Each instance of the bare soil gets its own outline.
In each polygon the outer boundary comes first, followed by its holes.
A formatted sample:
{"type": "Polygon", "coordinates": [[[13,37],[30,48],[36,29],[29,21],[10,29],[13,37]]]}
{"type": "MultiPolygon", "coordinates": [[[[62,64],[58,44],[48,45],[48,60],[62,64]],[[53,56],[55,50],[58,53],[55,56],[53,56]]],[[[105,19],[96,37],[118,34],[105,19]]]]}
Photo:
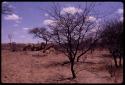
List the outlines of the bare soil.
{"type": "MultiPolygon", "coordinates": [[[[67,57],[64,54],[58,53],[54,51],[43,53],[40,51],[30,51],[22,52],[24,51],[11,52],[8,50],[2,50],[2,61],[1,59],[2,65],[2,75],[1,73],[2,79],[2,83],[122,83],[123,81],[123,67],[120,68],[116,70],[115,75],[116,76],[111,77],[111,76],[107,69],[106,70],[106,65],[111,63],[114,65],[113,59],[112,58],[106,49],[101,51],[99,50],[95,50],[92,54],[89,52],[83,56],[82,57],[80,60],[80,62],[75,62],[75,66],[74,67],[77,78],[75,79],[71,79],[72,75],[71,74],[70,68],[70,64],[67,57]],[[86,59],[83,58],[87,57],[86,58],[86,59]]],[[[123,63],[123,60],[122,61],[123,63]]]]}

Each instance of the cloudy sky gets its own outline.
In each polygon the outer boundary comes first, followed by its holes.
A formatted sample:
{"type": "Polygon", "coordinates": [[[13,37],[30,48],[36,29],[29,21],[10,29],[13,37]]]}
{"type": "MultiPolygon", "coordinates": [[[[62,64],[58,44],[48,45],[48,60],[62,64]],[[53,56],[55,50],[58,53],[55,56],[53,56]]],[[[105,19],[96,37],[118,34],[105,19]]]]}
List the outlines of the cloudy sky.
{"type": "MultiPolygon", "coordinates": [[[[50,19],[52,18],[44,11],[39,9],[41,8],[48,9],[48,10],[52,7],[53,3],[51,2],[4,2],[1,4],[9,4],[9,5],[12,9],[13,7],[14,13],[10,15],[6,15],[2,14],[2,34],[1,32],[2,38],[2,43],[9,43],[8,34],[12,34],[13,36],[12,42],[13,41],[19,43],[27,43],[31,42],[36,43],[39,41],[40,43],[40,40],[38,39],[34,39],[32,35],[28,34],[28,30],[34,28],[34,27],[38,27],[45,26],[49,24],[51,24],[54,22],[50,19]]],[[[103,18],[98,18],[91,15],[92,16],[89,16],[88,20],[94,21],[99,20],[108,19],[106,20],[113,18],[115,16],[116,16],[120,19],[118,20],[123,20],[123,3],[119,2],[96,2],[95,10],[93,10],[99,13],[97,14],[101,17],[102,16],[107,16],[103,18]]],[[[80,4],[83,8],[85,4],[84,2],[59,2],[59,3],[61,7],[61,13],[64,14],[66,12],[73,14],[77,12],[79,13],[83,11],[83,10],[78,8],[78,7],[80,4]]],[[[89,2],[88,3],[89,5],[89,2]]]]}

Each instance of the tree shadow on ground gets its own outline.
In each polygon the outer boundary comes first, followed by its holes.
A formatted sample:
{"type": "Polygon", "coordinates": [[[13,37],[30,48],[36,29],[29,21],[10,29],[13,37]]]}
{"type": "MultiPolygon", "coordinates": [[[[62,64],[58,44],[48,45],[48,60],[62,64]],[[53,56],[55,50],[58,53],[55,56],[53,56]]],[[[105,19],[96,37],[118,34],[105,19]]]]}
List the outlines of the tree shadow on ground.
{"type": "Polygon", "coordinates": [[[32,57],[38,57],[36,58],[45,57],[47,55],[45,54],[41,54],[43,55],[39,54],[33,54],[32,57]]]}
{"type": "Polygon", "coordinates": [[[71,63],[69,61],[66,61],[62,62],[51,62],[50,64],[44,65],[44,67],[49,68],[49,67],[53,67],[62,66],[69,65],[71,63]]]}
{"type": "Polygon", "coordinates": [[[99,57],[111,58],[112,58],[112,55],[110,54],[103,54],[99,57]]]}
{"type": "Polygon", "coordinates": [[[80,64],[86,64],[91,65],[98,64],[102,64],[97,62],[96,64],[96,62],[86,61],[82,62],[84,61],[78,61],[80,62],[76,62],[74,63],[79,65],[80,64]]]}
{"type": "MultiPolygon", "coordinates": [[[[70,65],[70,61],[64,61],[62,62],[52,62],[49,64],[43,66],[47,68],[51,67],[64,66],[69,66],[70,65]]],[[[98,63],[86,61],[85,62],[81,61],[77,62],[74,63],[78,65],[79,64],[90,64],[88,65],[98,64],[98,63]]]]}
{"type": "Polygon", "coordinates": [[[65,83],[68,82],[66,83],[72,82],[77,83],[77,80],[72,78],[73,77],[66,77],[62,74],[58,73],[57,74],[50,78],[45,81],[48,82],[54,83],[52,82],[61,83],[61,82],[65,83]]]}

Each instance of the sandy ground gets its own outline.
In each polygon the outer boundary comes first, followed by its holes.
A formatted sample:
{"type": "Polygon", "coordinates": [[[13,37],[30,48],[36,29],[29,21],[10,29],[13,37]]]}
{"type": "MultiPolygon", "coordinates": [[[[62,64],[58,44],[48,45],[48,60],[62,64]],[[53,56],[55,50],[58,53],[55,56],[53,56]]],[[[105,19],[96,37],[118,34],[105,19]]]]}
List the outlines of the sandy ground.
{"type": "Polygon", "coordinates": [[[83,56],[82,55],[81,61],[75,64],[75,66],[74,66],[77,78],[75,79],[69,79],[72,77],[70,69],[70,65],[68,62],[68,58],[62,54],[60,54],[56,52],[52,52],[43,54],[43,53],[39,51],[40,52],[34,51],[35,52],[30,51],[26,52],[11,52],[7,50],[2,50],[2,82],[5,83],[122,83],[123,79],[123,69],[122,67],[116,70],[115,76],[111,77],[109,73],[106,68],[106,64],[109,64],[114,63],[112,59],[106,50],[102,51],[95,50],[94,53],[90,54],[89,52],[83,56]],[[83,63],[84,57],[87,57],[85,61],[83,63]]]}

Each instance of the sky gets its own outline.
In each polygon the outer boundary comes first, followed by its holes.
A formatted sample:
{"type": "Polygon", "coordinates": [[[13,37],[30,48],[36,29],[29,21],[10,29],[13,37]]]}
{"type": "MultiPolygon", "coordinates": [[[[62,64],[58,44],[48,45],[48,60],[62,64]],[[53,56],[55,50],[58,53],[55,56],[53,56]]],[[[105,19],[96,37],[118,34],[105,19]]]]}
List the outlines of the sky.
{"type": "MultiPolygon", "coordinates": [[[[2,32],[1,30],[2,43],[9,43],[8,34],[12,34],[12,41],[18,43],[34,43],[41,42],[41,40],[39,39],[33,38],[33,36],[27,32],[29,31],[27,30],[37,27],[42,27],[52,23],[51,17],[43,10],[41,10],[41,8],[48,9],[46,10],[51,10],[52,5],[53,7],[53,2],[2,2],[2,6],[4,4],[9,4],[9,5],[13,10],[15,12],[10,15],[8,15],[2,14],[2,32]]],[[[95,21],[96,20],[111,19],[114,17],[118,17],[122,22],[123,18],[123,3],[121,2],[96,2],[96,5],[94,9],[95,9],[96,13],[98,13],[98,16],[100,16],[100,18],[98,18],[94,16],[93,15],[89,16],[89,20],[95,21]],[[103,19],[102,16],[105,16],[103,19]]],[[[68,12],[72,14],[83,11],[83,9],[81,9],[80,10],[79,5],[84,8],[85,4],[85,2],[58,2],[61,7],[61,13],[68,12]]],[[[90,4],[90,2],[87,3],[90,4]]]]}

